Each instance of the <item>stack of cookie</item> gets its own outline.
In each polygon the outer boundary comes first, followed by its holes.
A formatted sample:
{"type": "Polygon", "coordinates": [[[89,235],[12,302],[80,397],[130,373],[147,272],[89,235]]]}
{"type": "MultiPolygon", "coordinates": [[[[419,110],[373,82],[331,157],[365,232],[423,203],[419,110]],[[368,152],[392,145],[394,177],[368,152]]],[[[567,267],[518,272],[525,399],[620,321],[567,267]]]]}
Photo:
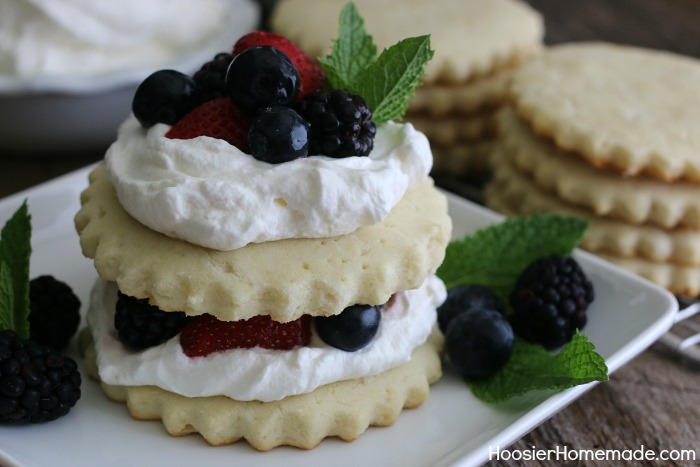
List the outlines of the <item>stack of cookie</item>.
{"type": "MultiPolygon", "coordinates": [[[[420,0],[355,0],[355,4],[366,21],[365,28],[373,36],[379,50],[394,44],[403,37],[430,34],[435,56],[427,67],[423,86],[417,89],[405,118],[412,123],[430,139],[434,157],[433,175],[448,175],[480,180],[488,172],[488,155],[495,136],[495,117],[497,109],[505,102],[508,79],[513,70],[541,51],[544,27],[540,14],[518,0],[440,0],[427,2],[420,0]]],[[[269,24],[273,30],[295,41],[311,56],[325,56],[330,52],[331,40],[336,34],[338,13],[347,0],[281,0],[272,13],[269,24]]]]}
{"type": "Polygon", "coordinates": [[[579,215],[592,223],[581,246],[680,295],[697,296],[700,292],[700,111],[700,61],[665,52],[601,43],[576,43],[553,47],[514,74],[510,89],[512,106],[499,114],[499,141],[494,150],[494,177],[484,191],[487,206],[509,215],[554,212],[579,215]]]}

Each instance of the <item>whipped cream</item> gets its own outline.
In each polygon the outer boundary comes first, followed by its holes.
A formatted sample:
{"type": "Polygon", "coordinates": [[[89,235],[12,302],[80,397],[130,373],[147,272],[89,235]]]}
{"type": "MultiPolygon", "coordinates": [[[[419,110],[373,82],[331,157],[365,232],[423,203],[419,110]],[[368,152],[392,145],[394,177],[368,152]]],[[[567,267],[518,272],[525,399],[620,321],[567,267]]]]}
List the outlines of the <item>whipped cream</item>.
{"type": "Polygon", "coordinates": [[[209,41],[223,30],[227,17],[226,0],[130,0],[108,1],[82,0],[11,0],[0,2],[0,73],[25,77],[41,75],[61,76],[91,75],[117,70],[150,67],[166,62],[179,54],[197,47],[209,41]]]}
{"type": "Polygon", "coordinates": [[[408,361],[413,350],[427,340],[436,322],[436,309],[446,298],[445,285],[435,276],[430,276],[420,288],[397,293],[391,304],[382,311],[382,319],[377,335],[369,345],[355,352],[345,352],[325,344],[315,334],[309,346],[296,348],[288,351],[277,351],[258,348],[229,350],[204,357],[190,358],[183,353],[177,336],[160,345],[139,352],[131,351],[120,343],[113,325],[117,288],[115,283],[99,281],[94,286],[87,318],[94,339],[100,378],[107,384],[132,386],[153,385],[187,397],[223,395],[241,401],[253,400],[266,401],[278,400],[291,395],[307,393],[322,385],[377,374],[408,361]]]}
{"type": "Polygon", "coordinates": [[[161,123],[145,131],[132,115],[119,129],[118,137],[106,153],[107,174],[125,211],[151,229],[198,245],[219,250],[231,250],[253,243],[292,238],[317,238],[349,234],[358,228],[382,221],[408,190],[425,180],[432,166],[432,154],[427,138],[410,124],[388,123],[378,128],[370,156],[335,159],[323,156],[312,156],[280,164],[271,164],[260,161],[222,140],[205,136],[184,140],[170,139],[164,136],[170,127],[161,123]]]}

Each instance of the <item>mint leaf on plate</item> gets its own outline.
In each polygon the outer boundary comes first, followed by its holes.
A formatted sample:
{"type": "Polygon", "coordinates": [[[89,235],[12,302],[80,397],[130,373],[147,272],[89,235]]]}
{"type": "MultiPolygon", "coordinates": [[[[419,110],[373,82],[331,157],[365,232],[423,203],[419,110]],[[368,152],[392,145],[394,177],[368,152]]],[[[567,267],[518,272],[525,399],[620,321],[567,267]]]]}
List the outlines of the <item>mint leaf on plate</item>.
{"type": "Polygon", "coordinates": [[[560,390],[595,381],[608,381],[608,369],[603,358],[595,352],[595,348],[585,335],[576,333],[568,344],[557,354],[553,354],[539,345],[517,338],[512,359],[505,367],[493,376],[485,380],[471,380],[467,381],[475,396],[487,403],[498,403],[533,390],[560,390]]]}
{"type": "Polygon", "coordinates": [[[319,59],[328,80],[334,89],[346,89],[354,82],[361,71],[375,61],[377,54],[377,49],[372,38],[364,29],[364,21],[351,1],[342,9],[339,20],[339,31],[338,38],[334,41],[331,55],[319,59]]]}
{"type": "Polygon", "coordinates": [[[10,313],[0,318],[0,329],[13,329],[22,338],[29,338],[29,261],[31,253],[31,224],[26,200],[22,205],[7,222],[0,233],[0,261],[2,265],[0,269],[0,313],[10,313]],[[10,323],[11,327],[4,327],[10,323]]]}
{"type": "Polygon", "coordinates": [[[507,303],[507,298],[519,274],[533,261],[543,256],[570,254],[583,237],[588,227],[588,222],[578,217],[551,214],[509,218],[503,222],[486,227],[459,240],[453,241],[448,245],[444,262],[438,269],[437,274],[449,289],[458,285],[479,284],[489,287],[507,303]]]}

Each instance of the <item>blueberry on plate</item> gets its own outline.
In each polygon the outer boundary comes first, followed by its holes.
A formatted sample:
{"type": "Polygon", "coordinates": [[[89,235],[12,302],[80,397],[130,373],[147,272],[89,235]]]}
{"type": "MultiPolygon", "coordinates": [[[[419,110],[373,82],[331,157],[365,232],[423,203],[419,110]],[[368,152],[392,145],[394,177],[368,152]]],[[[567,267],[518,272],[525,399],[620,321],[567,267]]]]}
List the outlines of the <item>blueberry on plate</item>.
{"type": "Polygon", "coordinates": [[[262,109],[256,113],[248,133],[248,143],[252,154],[256,159],[273,164],[286,162],[308,156],[308,140],[309,124],[291,108],[276,106],[262,109]]]}
{"type": "Polygon", "coordinates": [[[445,337],[445,349],[450,362],[466,377],[473,378],[485,378],[491,376],[506,365],[511,357],[514,344],[514,334],[512,328],[504,315],[495,310],[484,308],[474,308],[460,314],[449,323],[445,337]]]}
{"type": "Polygon", "coordinates": [[[246,50],[235,57],[229,66],[226,76],[226,85],[229,95],[239,108],[250,114],[263,107],[276,106],[288,106],[293,103],[299,91],[300,79],[297,69],[291,60],[282,52],[278,49],[270,46],[256,46],[246,50]]]}
{"type": "Polygon", "coordinates": [[[196,86],[192,78],[180,72],[173,70],[159,70],[147,77],[137,88],[132,103],[132,110],[139,123],[145,128],[149,128],[158,123],[174,124],[197,105],[198,101],[194,94],[196,86]]]}
{"type": "Polygon", "coordinates": [[[379,306],[361,305],[354,305],[347,308],[337,315],[325,317],[315,317],[316,332],[324,342],[336,348],[350,352],[356,351],[368,345],[376,335],[381,321],[381,311],[379,306]]]}
{"type": "Polygon", "coordinates": [[[472,308],[488,308],[499,312],[505,315],[505,309],[503,303],[494,293],[491,289],[485,286],[473,284],[453,287],[448,291],[448,295],[444,303],[437,309],[439,330],[445,333],[450,322],[458,315],[472,308]]]}

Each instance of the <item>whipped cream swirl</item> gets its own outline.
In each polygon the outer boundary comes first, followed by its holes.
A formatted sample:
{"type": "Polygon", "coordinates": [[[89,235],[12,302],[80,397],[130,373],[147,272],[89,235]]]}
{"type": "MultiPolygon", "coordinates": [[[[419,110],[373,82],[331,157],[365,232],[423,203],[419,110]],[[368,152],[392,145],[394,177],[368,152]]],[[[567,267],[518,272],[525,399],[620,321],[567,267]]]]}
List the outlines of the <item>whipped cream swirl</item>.
{"type": "Polygon", "coordinates": [[[201,246],[219,250],[231,250],[253,243],[292,238],[317,238],[349,234],[358,228],[382,221],[408,190],[425,180],[432,166],[432,155],[427,138],[410,124],[388,123],[378,128],[373,150],[368,157],[331,158],[323,156],[312,156],[280,164],[271,164],[260,161],[222,140],[204,136],[186,140],[170,139],[164,136],[169,127],[161,123],[145,131],[132,116],[120,127],[118,137],[106,154],[107,172],[122,205],[129,214],[151,229],[201,246]]]}
{"type": "Polygon", "coordinates": [[[346,352],[327,345],[314,334],[310,345],[286,351],[277,351],[258,348],[238,349],[215,353],[205,357],[189,358],[183,353],[177,336],[160,345],[138,352],[125,348],[118,339],[113,325],[117,288],[115,284],[98,281],[95,285],[87,318],[94,340],[100,377],[106,384],[135,386],[152,385],[189,397],[224,395],[240,401],[252,400],[267,401],[278,400],[291,395],[307,393],[325,384],[377,374],[408,361],[414,349],[426,342],[436,322],[436,308],[447,298],[444,283],[435,276],[429,276],[419,289],[397,293],[391,304],[382,311],[382,319],[377,335],[369,345],[355,352],[346,352]]]}
{"type": "Polygon", "coordinates": [[[222,0],[132,0],[106,1],[84,0],[3,0],[0,4],[0,73],[24,77],[93,75],[110,71],[152,66],[163,63],[184,52],[201,46],[223,31],[228,16],[226,2],[222,0]]]}

